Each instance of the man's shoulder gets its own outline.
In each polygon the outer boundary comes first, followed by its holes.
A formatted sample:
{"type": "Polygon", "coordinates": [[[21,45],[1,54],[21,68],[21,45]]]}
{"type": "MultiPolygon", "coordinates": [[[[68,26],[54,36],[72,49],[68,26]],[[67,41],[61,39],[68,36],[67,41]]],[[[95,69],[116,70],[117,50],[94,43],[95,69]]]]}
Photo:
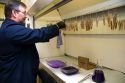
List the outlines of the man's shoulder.
{"type": "Polygon", "coordinates": [[[24,27],[23,24],[16,22],[10,19],[5,19],[5,21],[3,22],[1,27],[6,27],[4,28],[13,27],[18,27],[16,26],[20,27],[24,27]]]}

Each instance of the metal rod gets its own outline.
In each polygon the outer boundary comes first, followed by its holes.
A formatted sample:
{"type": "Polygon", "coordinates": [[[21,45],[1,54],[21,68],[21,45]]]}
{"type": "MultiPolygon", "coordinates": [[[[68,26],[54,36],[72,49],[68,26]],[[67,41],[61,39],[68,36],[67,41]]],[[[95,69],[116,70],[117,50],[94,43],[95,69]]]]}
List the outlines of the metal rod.
{"type": "Polygon", "coordinates": [[[92,74],[89,74],[86,76],[77,83],[80,83],[86,80],[92,76],[92,74]]]}

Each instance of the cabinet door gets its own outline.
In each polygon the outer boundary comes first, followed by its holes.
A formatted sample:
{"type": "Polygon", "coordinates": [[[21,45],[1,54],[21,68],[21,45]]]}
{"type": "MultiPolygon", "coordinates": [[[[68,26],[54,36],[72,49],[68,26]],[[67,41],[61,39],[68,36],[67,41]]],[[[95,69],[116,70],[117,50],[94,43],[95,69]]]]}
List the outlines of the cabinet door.
{"type": "Polygon", "coordinates": [[[50,76],[44,69],[40,69],[38,73],[39,78],[41,79],[43,83],[57,83],[55,79],[50,76]]]}

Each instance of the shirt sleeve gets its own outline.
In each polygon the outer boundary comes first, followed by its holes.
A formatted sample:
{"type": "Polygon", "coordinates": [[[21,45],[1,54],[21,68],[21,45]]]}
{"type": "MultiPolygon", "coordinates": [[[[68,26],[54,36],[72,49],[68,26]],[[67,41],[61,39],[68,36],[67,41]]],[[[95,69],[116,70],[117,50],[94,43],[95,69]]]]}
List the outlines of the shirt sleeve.
{"type": "Polygon", "coordinates": [[[39,29],[33,29],[27,28],[23,26],[19,25],[15,25],[7,27],[6,32],[6,36],[8,39],[8,41],[10,41],[14,43],[29,44],[40,42],[48,42],[49,40],[50,39],[58,35],[59,34],[59,30],[57,26],[55,25],[50,26],[46,27],[43,27],[39,29]]]}

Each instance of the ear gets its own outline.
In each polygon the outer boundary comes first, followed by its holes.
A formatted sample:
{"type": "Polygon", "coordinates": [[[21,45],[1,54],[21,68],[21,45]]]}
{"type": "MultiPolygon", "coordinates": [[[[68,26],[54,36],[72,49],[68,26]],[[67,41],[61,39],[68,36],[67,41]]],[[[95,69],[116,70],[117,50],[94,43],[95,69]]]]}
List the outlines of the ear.
{"type": "Polygon", "coordinates": [[[17,17],[17,14],[17,13],[19,13],[14,10],[12,10],[12,17],[15,18],[17,17]]]}

